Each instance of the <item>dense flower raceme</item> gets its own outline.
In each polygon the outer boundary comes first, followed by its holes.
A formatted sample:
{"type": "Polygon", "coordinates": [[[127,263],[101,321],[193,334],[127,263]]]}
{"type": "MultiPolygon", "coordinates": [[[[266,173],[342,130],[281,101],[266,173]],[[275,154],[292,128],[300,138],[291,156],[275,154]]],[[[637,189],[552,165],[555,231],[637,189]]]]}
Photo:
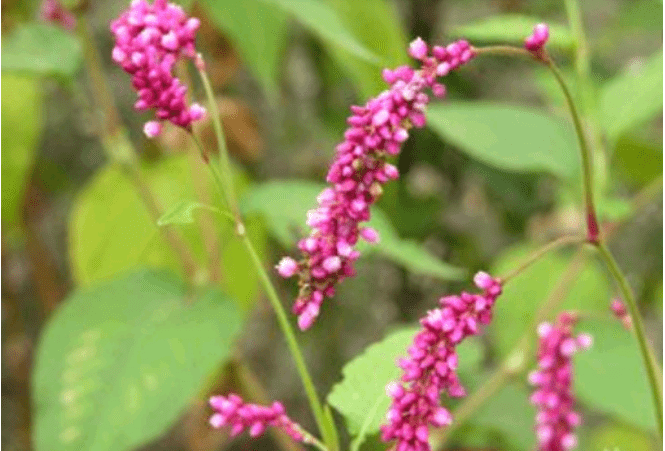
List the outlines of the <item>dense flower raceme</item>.
{"type": "Polygon", "coordinates": [[[205,109],[197,103],[187,106],[185,96],[187,89],[173,74],[174,65],[180,57],[196,58],[195,43],[195,36],[200,24],[198,19],[188,17],[181,7],[163,0],[155,0],[152,5],[145,0],[133,0],[130,7],[111,23],[111,30],[115,37],[115,46],[112,53],[113,60],[132,76],[132,85],[137,90],[138,99],[134,107],[140,111],[156,109],[156,121],[147,122],[144,127],[145,134],[149,137],[154,137],[161,132],[161,121],[166,120],[187,130],[191,130],[191,123],[204,117],[205,109]]]}
{"type": "Polygon", "coordinates": [[[526,38],[524,42],[524,47],[531,52],[538,56],[539,56],[543,48],[547,42],[549,38],[549,29],[548,25],[544,23],[540,23],[535,26],[533,30],[531,35],[526,38]]]}
{"type": "Polygon", "coordinates": [[[538,369],[529,374],[529,382],[537,388],[531,397],[531,401],[538,409],[535,426],[538,443],[538,449],[542,451],[561,451],[573,449],[577,446],[577,439],[574,430],[581,422],[581,416],[573,410],[575,399],[572,389],[573,377],[572,357],[578,350],[590,347],[593,339],[587,334],[580,334],[574,338],[572,329],[577,320],[576,314],[565,312],[560,315],[555,324],[547,323],[540,324],[538,328],[539,342],[538,355],[538,369]]]}
{"type": "Polygon", "coordinates": [[[300,293],[293,307],[301,330],[308,329],[317,317],[324,297],[333,297],[338,281],[354,274],[354,263],[360,254],[354,247],[360,237],[373,244],[379,240],[377,232],[370,227],[361,227],[360,223],[370,220],[370,207],[382,193],[382,185],[398,177],[398,169],[387,161],[387,157],[397,155],[403,142],[408,138],[410,127],[423,127],[426,121],[424,110],[429,101],[425,89],[431,89],[435,97],[445,96],[445,86],[435,81],[474,57],[474,52],[466,41],[457,41],[445,47],[437,46],[430,49],[420,37],[409,46],[409,54],[423,64],[418,71],[408,66],[401,66],[394,70],[385,69],[382,77],[391,87],[362,106],[352,106],[344,141],[336,147],[336,155],[327,175],[328,186],[317,198],[318,208],[308,211],[307,223],[312,229],[310,235],[297,244],[304,256],[299,262],[290,257],[283,258],[277,266],[278,273],[283,277],[299,276],[300,293]]]}
{"type": "Polygon", "coordinates": [[[480,325],[485,325],[490,322],[495,301],[502,291],[502,282],[483,272],[478,272],[473,279],[477,287],[483,290],[479,295],[463,292],[459,295],[444,296],[439,300],[440,308],[429,311],[426,317],[421,320],[422,329],[415,337],[412,345],[408,350],[409,357],[398,360],[398,364],[404,371],[400,381],[389,384],[386,388],[388,394],[392,399],[392,404],[386,416],[387,424],[381,427],[383,442],[396,441],[394,449],[398,451],[429,451],[429,426],[442,427],[450,424],[453,420],[450,412],[440,404],[440,395],[445,392],[452,397],[460,397],[466,395],[457,375],[458,358],[455,348],[464,338],[480,333],[480,325]]]}
{"type": "Polygon", "coordinates": [[[268,426],[279,428],[296,441],[307,443],[311,437],[296,423],[287,416],[283,405],[277,401],[268,407],[252,404],[246,404],[237,394],[230,394],[226,396],[214,396],[210,398],[210,406],[216,411],[210,418],[209,422],[215,428],[230,427],[232,437],[239,434],[247,428],[251,437],[256,437],[264,433],[268,426]]]}
{"type": "Polygon", "coordinates": [[[59,0],[44,0],[41,5],[40,10],[40,16],[42,20],[60,25],[64,29],[71,31],[76,27],[76,18],[72,13],[63,7],[59,0]]]}
{"type": "Polygon", "coordinates": [[[631,331],[632,325],[632,319],[626,308],[625,304],[619,299],[614,299],[610,305],[610,309],[613,313],[616,318],[620,320],[624,328],[631,331]]]}

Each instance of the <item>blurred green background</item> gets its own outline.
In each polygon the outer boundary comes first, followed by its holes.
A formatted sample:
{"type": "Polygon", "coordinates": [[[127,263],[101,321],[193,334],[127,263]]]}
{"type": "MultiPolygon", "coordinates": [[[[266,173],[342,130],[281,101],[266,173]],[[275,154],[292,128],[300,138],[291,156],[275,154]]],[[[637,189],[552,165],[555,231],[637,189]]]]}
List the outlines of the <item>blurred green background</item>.
{"type": "MultiPolygon", "coordinates": [[[[135,113],[129,76],[112,64],[109,24],[129,4],[125,1],[63,0],[79,17],[79,28],[71,32],[39,20],[39,1],[2,0],[2,447],[8,450],[100,449],[127,450],[300,449],[276,436],[231,439],[207,426],[206,395],[234,390],[285,403],[291,416],[310,430],[316,429],[289,353],[248,259],[228,226],[205,212],[195,213],[196,223],[175,228],[201,266],[221,261],[221,271],[199,274],[195,287],[183,283],[183,269],[136,193],[131,173],[121,163],[130,141],[136,150],[143,179],[164,211],[185,200],[216,201],[208,176],[187,136],[168,125],[159,140],[147,141],[141,128],[150,115],[135,113]],[[61,388],[76,351],[106,372],[70,392],[61,388]],[[125,400],[120,393],[135,374],[159,378],[154,400],[141,390],[125,400]],[[119,113],[117,122],[100,100],[100,84],[107,83],[119,113]],[[102,324],[114,308],[129,320],[90,333],[89,325],[102,324]],[[183,347],[183,361],[161,352],[166,342],[183,347]],[[130,140],[108,136],[122,123],[130,140]],[[163,323],[149,323],[173,299],[163,323]],[[181,307],[187,297],[199,298],[193,311],[181,307]],[[90,70],[97,54],[100,72],[90,70]],[[135,329],[143,341],[131,341],[135,329]],[[80,422],[68,427],[69,416],[80,422]]],[[[207,61],[233,158],[237,185],[250,234],[268,267],[293,250],[295,239],[305,232],[305,211],[311,207],[344,129],[349,105],[359,104],[384,89],[380,69],[407,63],[407,43],[418,35],[433,44],[464,37],[475,45],[505,43],[519,45],[536,22],[551,24],[550,54],[561,67],[582,112],[595,160],[594,181],[599,213],[611,247],[638,298],[649,335],[662,362],[662,0],[521,1],[407,0],[196,0],[182,4],[202,22],[197,45],[207,61]]],[[[397,162],[402,178],[388,186],[372,218],[383,241],[357,263],[358,275],[341,283],[335,298],[326,302],[314,329],[298,336],[322,398],[342,379],[342,366],[391,332],[416,323],[441,295],[469,287],[472,273],[483,268],[498,276],[516,267],[531,250],[559,236],[583,230],[579,159],[564,100],[549,72],[532,61],[483,56],[447,77],[448,98],[431,104],[427,128],[412,133],[397,162]]],[[[594,313],[579,326],[597,337],[595,347],[579,359],[577,387],[585,423],[580,429],[580,450],[659,450],[646,382],[632,336],[612,321],[607,307],[617,291],[592,251],[578,257],[569,249],[549,255],[514,281],[499,301],[492,326],[470,349],[460,377],[470,393],[487,379],[514,348],[534,313],[563,277],[562,306],[594,313]]],[[[443,449],[530,450],[535,442],[524,370],[451,434],[443,449]]],[[[394,357],[404,352],[407,341],[395,335],[378,355],[374,379],[360,375],[369,392],[386,384],[394,357]]],[[[369,406],[348,405],[331,397],[337,423],[354,431],[354,413],[369,406]]],[[[295,284],[275,279],[287,308],[297,294],[295,284]]],[[[202,86],[189,67],[192,98],[205,102],[202,86]]],[[[200,128],[205,146],[215,147],[210,125],[200,128]]],[[[372,435],[362,449],[386,449],[372,435]]],[[[523,370],[533,367],[533,357],[527,354],[523,370]]]]}

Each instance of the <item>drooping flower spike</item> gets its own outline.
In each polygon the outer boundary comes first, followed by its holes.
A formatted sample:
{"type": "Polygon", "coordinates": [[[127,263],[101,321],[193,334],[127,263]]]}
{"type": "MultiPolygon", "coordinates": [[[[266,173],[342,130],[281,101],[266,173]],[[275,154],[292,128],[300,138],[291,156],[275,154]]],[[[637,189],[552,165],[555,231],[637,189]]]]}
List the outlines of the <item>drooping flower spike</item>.
{"type": "Polygon", "coordinates": [[[200,24],[198,18],[189,18],[181,7],[163,0],[155,0],[152,5],[145,0],[133,0],[129,8],[110,24],[115,38],[115,46],[112,53],[112,60],[132,76],[132,84],[138,95],[138,99],[134,106],[139,111],[155,109],[156,120],[147,122],[144,127],[145,134],[151,138],[161,133],[161,121],[166,120],[191,132],[191,122],[204,118],[206,111],[202,106],[195,103],[190,106],[186,104],[185,95],[188,89],[173,74],[174,64],[181,58],[196,58],[195,36],[200,24]]]}
{"type": "Polygon", "coordinates": [[[299,276],[300,291],[292,310],[298,317],[299,329],[305,330],[311,327],[319,313],[324,297],[333,297],[338,282],[355,274],[354,263],[360,255],[355,246],[359,238],[375,244],[380,238],[374,229],[359,224],[370,220],[370,207],[382,194],[382,185],[399,177],[397,168],[388,162],[388,157],[398,154],[412,127],[422,128],[426,121],[424,111],[430,99],[425,91],[430,88],[436,97],[445,96],[445,86],[437,82],[437,77],[442,77],[474,57],[474,52],[466,41],[457,41],[445,47],[435,46],[431,50],[422,39],[418,38],[409,47],[410,55],[421,62],[421,68],[416,70],[406,65],[393,70],[384,69],[383,78],[390,85],[389,89],[371,99],[363,106],[352,106],[344,141],[337,146],[336,155],[327,175],[329,186],[317,197],[318,207],[307,213],[307,225],[311,227],[311,234],[299,242],[298,246],[303,255],[300,261],[285,256],[276,267],[282,277],[299,276]]]}
{"type": "Polygon", "coordinates": [[[577,447],[577,439],[574,432],[581,422],[581,416],[574,411],[575,399],[572,388],[573,378],[572,356],[579,350],[590,348],[593,339],[587,334],[573,335],[572,329],[577,321],[577,314],[565,312],[560,315],[555,324],[543,323],[538,326],[539,345],[538,350],[538,369],[529,374],[529,382],[537,388],[531,397],[531,401],[538,409],[535,427],[539,451],[564,451],[577,447]]]}
{"type": "Polygon", "coordinates": [[[275,402],[270,407],[245,403],[241,397],[235,394],[230,394],[226,396],[212,396],[208,402],[215,412],[210,418],[209,422],[211,426],[218,429],[227,426],[231,428],[231,435],[236,436],[247,428],[251,437],[256,437],[263,434],[268,426],[279,428],[294,440],[300,442],[311,443],[311,436],[286,415],[284,407],[280,402],[275,402]]]}
{"type": "Polygon", "coordinates": [[[465,396],[465,391],[457,376],[458,357],[455,348],[466,337],[480,333],[480,325],[487,325],[491,320],[494,303],[502,291],[502,282],[483,272],[478,272],[474,278],[474,284],[483,291],[479,295],[463,292],[459,295],[445,296],[439,300],[440,308],[429,311],[426,317],[421,320],[422,329],[415,337],[412,345],[408,350],[409,357],[399,359],[398,364],[404,371],[400,381],[389,384],[386,388],[388,394],[392,399],[392,404],[386,416],[388,422],[381,427],[382,440],[386,442],[395,441],[394,450],[399,451],[429,451],[429,427],[442,427],[451,424],[453,420],[451,413],[440,403],[441,394],[445,393],[451,397],[465,396]]]}

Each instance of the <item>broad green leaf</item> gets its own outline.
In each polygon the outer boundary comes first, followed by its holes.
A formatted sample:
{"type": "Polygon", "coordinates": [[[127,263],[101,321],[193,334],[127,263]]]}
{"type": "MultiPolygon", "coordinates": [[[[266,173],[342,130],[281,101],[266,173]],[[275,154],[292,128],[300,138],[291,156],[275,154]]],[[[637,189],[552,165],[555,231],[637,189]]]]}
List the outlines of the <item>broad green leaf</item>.
{"type": "Polygon", "coordinates": [[[191,224],[195,222],[195,219],[193,215],[194,211],[201,209],[211,211],[223,216],[228,215],[233,221],[233,217],[227,212],[219,209],[215,207],[194,201],[183,201],[177,203],[167,211],[158,219],[157,224],[158,226],[191,224]]]}
{"type": "Polygon", "coordinates": [[[431,105],[427,113],[429,127],[437,133],[446,141],[458,147],[472,157],[503,170],[527,172],[536,172],[545,171],[561,177],[570,177],[576,174],[579,166],[576,144],[572,128],[564,122],[549,116],[540,110],[521,106],[502,105],[494,103],[457,101],[431,105]]]}
{"type": "MultiPolygon", "coordinates": [[[[182,268],[176,255],[163,237],[156,223],[149,215],[135,189],[119,168],[111,165],[98,172],[79,195],[71,212],[69,232],[69,252],[74,278],[79,285],[87,286],[112,277],[135,267],[166,268],[180,272],[182,268]]],[[[233,231],[233,227],[226,218],[213,214],[222,246],[223,288],[243,305],[248,309],[258,293],[258,277],[249,257],[233,231]]],[[[192,173],[185,155],[170,157],[143,168],[144,176],[162,208],[168,207],[188,199],[196,198],[191,181],[192,173]]],[[[205,267],[209,250],[204,245],[197,224],[177,228],[176,232],[181,234],[192,250],[197,261],[205,267]]],[[[262,227],[258,218],[248,218],[245,224],[249,235],[260,253],[264,253],[265,239],[262,227]]],[[[208,192],[215,192],[211,181],[208,192]]],[[[215,198],[213,204],[221,205],[220,200],[215,198]]]]}
{"type": "MultiPolygon", "coordinates": [[[[352,2],[344,0],[327,0],[328,4],[332,6],[339,15],[345,26],[351,30],[359,41],[380,58],[382,65],[386,67],[396,67],[409,61],[406,50],[408,44],[397,14],[392,4],[385,0],[365,0],[361,2],[352,2]]],[[[382,78],[380,68],[375,64],[369,63],[347,51],[338,47],[331,47],[330,50],[337,63],[341,65],[355,84],[362,98],[368,98],[376,95],[387,87],[382,78]]]]}
{"type": "Polygon", "coordinates": [[[612,168],[625,180],[631,182],[640,186],[647,183],[662,174],[663,162],[662,142],[651,142],[627,135],[623,135],[617,141],[612,158],[612,168]]]}
{"type": "MultiPolygon", "coordinates": [[[[316,206],[316,197],[324,187],[318,184],[304,181],[288,181],[284,180],[264,183],[251,190],[241,201],[241,209],[245,214],[258,213],[264,215],[269,230],[279,242],[288,248],[292,247],[298,238],[308,232],[305,224],[307,211],[316,206]]],[[[358,248],[364,254],[375,252],[414,272],[446,280],[454,280],[463,277],[464,271],[441,261],[415,242],[401,239],[388,219],[379,208],[373,207],[371,220],[366,224],[379,232],[380,241],[376,244],[359,243],[358,248]]]]}
{"type": "Polygon", "coordinates": [[[295,19],[323,41],[327,45],[343,49],[355,56],[369,62],[378,63],[378,57],[360,42],[344,23],[334,9],[322,0],[261,0],[267,5],[273,5],[292,15],[295,19]]]}
{"type": "MultiPolygon", "coordinates": [[[[511,279],[505,286],[502,294],[497,300],[490,329],[493,344],[499,357],[506,357],[531,324],[537,311],[556,284],[572,258],[571,254],[556,253],[550,252],[520,274],[511,279]]],[[[567,295],[550,317],[555,318],[556,312],[571,309],[582,311],[607,311],[610,295],[606,274],[592,261],[586,261],[579,273],[575,281],[569,288],[567,295]]],[[[519,267],[536,248],[529,246],[520,245],[507,250],[498,258],[490,273],[495,276],[501,276],[519,267]]],[[[535,334],[535,326],[532,332],[535,334]]]]}
{"type": "Polygon", "coordinates": [[[270,98],[274,100],[277,96],[281,57],[286,44],[287,32],[287,15],[272,5],[267,5],[263,0],[201,0],[209,16],[216,25],[228,34],[244,60],[249,66],[263,87],[270,98]]]}
{"type": "MultiPolygon", "coordinates": [[[[589,434],[584,434],[580,442],[580,449],[591,451],[655,451],[661,448],[656,448],[654,439],[643,432],[622,424],[603,423],[591,430],[589,434]]],[[[584,425],[582,431],[584,433],[584,425]]]]}
{"type": "Polygon", "coordinates": [[[2,77],[2,106],[1,117],[4,130],[1,140],[2,168],[2,226],[14,227],[18,224],[20,206],[25,193],[25,188],[30,169],[34,160],[36,147],[40,139],[42,127],[42,99],[38,80],[31,78],[25,78],[5,73],[2,77]]]}
{"type": "Polygon", "coordinates": [[[206,376],[212,372],[229,356],[233,342],[242,322],[233,301],[215,288],[190,293],[179,278],[170,273],[141,270],[90,289],[81,290],[69,296],[50,319],[39,342],[32,381],[35,448],[39,451],[77,450],[102,451],[131,450],[157,437],[171,426],[195,398],[206,376]]]}
{"type": "MultiPolygon", "coordinates": [[[[397,357],[407,356],[407,350],[419,328],[410,328],[390,334],[380,342],[370,345],[363,353],[346,364],[342,370],[343,380],[334,386],[327,399],[328,403],[344,416],[351,434],[356,435],[360,430],[362,425],[367,422],[366,433],[370,435],[377,432],[385,420],[385,415],[390,405],[390,399],[384,389],[388,383],[399,379],[402,371],[396,364],[397,357]]],[[[482,346],[478,340],[472,339],[463,342],[457,349],[460,364],[458,372],[462,373],[470,371],[479,365],[482,355],[482,346]]],[[[460,379],[464,385],[464,378],[461,374],[460,379]]]]}
{"type": "Polygon", "coordinates": [[[634,68],[614,77],[603,86],[600,98],[600,106],[601,122],[611,141],[616,140],[623,132],[627,131],[643,122],[656,116],[663,108],[663,55],[662,50],[647,59],[639,68],[634,68]]]}
{"type": "MultiPolygon", "coordinates": [[[[456,37],[467,39],[474,43],[511,43],[521,46],[526,38],[531,34],[535,25],[544,21],[537,18],[514,14],[505,14],[486,18],[454,28],[451,34],[456,37]]],[[[550,36],[548,40],[548,47],[555,47],[566,50],[572,50],[575,46],[574,38],[566,26],[549,23],[550,31],[550,36]]]]}
{"type": "Polygon", "coordinates": [[[579,399],[591,408],[610,414],[627,423],[649,431],[656,431],[656,426],[650,390],[636,339],[633,333],[625,330],[618,321],[614,322],[591,320],[585,320],[578,325],[577,330],[589,332],[594,338],[593,347],[575,356],[575,389],[579,399]]]}
{"type": "Polygon", "coordinates": [[[81,62],[81,44],[75,36],[58,27],[36,23],[18,26],[11,34],[5,38],[2,47],[2,72],[9,71],[25,74],[50,75],[69,77],[74,76],[81,62]]]}

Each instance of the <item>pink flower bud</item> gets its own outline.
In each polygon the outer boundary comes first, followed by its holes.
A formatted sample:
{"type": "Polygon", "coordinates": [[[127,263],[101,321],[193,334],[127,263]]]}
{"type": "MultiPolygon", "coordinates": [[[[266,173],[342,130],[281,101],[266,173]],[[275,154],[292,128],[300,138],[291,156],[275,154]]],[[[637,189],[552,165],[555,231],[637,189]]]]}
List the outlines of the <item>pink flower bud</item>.
{"type": "Polygon", "coordinates": [[[415,59],[422,60],[426,58],[428,52],[428,48],[426,43],[419,37],[410,43],[409,48],[409,55],[415,59]]]}
{"type": "Polygon", "coordinates": [[[161,133],[162,129],[162,126],[160,122],[154,121],[149,121],[144,124],[144,126],[143,130],[145,135],[149,138],[153,138],[157,136],[161,133]]]}
{"type": "Polygon", "coordinates": [[[289,257],[283,257],[280,261],[276,267],[278,274],[284,278],[289,278],[296,274],[299,270],[298,264],[293,258],[289,257]]]}

